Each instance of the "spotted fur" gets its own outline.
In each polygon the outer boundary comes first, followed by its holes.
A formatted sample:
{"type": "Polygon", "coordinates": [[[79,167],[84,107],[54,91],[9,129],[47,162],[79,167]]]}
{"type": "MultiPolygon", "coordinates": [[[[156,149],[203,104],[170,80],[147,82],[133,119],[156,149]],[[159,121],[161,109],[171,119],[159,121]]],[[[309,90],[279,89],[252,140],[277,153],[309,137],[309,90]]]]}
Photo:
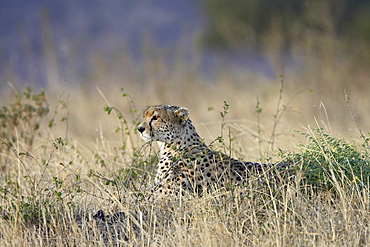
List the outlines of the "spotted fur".
{"type": "Polygon", "coordinates": [[[196,131],[189,117],[189,112],[186,108],[170,105],[157,105],[150,108],[144,112],[144,121],[139,125],[138,130],[142,138],[146,141],[157,141],[160,148],[160,158],[155,179],[155,191],[165,195],[179,193],[184,194],[188,192],[201,194],[206,190],[208,191],[227,186],[231,184],[238,184],[245,183],[252,173],[261,173],[264,169],[264,165],[258,163],[244,162],[234,159],[220,152],[215,151],[209,148],[203,141],[196,131]]]}

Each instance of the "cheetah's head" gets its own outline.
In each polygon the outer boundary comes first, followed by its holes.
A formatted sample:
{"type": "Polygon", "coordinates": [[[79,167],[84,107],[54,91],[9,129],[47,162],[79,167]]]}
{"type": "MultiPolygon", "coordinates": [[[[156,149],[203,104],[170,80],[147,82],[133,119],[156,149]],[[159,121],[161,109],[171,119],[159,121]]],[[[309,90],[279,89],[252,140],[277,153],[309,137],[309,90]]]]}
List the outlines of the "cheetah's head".
{"type": "Polygon", "coordinates": [[[182,130],[186,123],[189,118],[189,113],[188,109],[181,107],[170,105],[157,105],[150,108],[144,112],[144,119],[142,123],[138,126],[138,130],[142,138],[146,141],[152,140],[170,143],[180,137],[182,130]]]}

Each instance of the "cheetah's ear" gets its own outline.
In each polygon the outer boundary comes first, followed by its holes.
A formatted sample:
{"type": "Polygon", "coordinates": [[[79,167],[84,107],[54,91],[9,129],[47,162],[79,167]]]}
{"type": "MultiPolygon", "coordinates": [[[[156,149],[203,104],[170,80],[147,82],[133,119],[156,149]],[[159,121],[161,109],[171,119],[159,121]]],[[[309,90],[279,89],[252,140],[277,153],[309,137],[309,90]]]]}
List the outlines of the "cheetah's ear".
{"type": "Polygon", "coordinates": [[[186,108],[180,107],[179,109],[175,111],[175,114],[180,120],[185,121],[189,118],[189,114],[190,114],[188,109],[186,108]]]}

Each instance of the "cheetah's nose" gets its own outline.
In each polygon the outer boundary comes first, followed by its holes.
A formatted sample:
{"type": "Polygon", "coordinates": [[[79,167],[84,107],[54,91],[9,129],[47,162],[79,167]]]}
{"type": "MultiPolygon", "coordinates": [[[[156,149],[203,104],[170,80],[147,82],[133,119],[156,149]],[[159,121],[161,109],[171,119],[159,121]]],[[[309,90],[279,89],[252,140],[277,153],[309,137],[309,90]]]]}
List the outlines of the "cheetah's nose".
{"type": "Polygon", "coordinates": [[[145,128],[141,126],[140,125],[137,129],[140,133],[144,132],[145,128]]]}

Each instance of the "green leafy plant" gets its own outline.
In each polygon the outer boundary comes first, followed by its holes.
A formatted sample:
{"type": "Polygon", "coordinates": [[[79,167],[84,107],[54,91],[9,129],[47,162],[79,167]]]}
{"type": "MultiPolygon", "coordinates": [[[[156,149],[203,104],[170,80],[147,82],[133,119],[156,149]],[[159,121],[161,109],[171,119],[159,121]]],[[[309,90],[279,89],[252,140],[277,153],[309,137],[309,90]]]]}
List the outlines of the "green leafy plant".
{"type": "Polygon", "coordinates": [[[320,189],[330,190],[334,188],[339,188],[359,189],[366,185],[369,185],[370,173],[370,160],[368,150],[361,150],[353,144],[350,144],[344,140],[325,133],[320,129],[315,129],[310,133],[296,131],[306,137],[308,142],[305,144],[300,144],[299,147],[300,152],[283,153],[282,156],[292,160],[296,164],[301,166],[301,170],[304,176],[303,182],[320,189]]]}
{"type": "Polygon", "coordinates": [[[130,107],[130,113],[132,120],[128,120],[127,116],[123,114],[122,113],[118,108],[110,105],[108,101],[104,96],[101,91],[99,91],[100,93],[104,98],[107,104],[104,108],[104,111],[109,115],[113,112],[114,112],[119,124],[119,126],[114,132],[121,133],[122,141],[122,146],[120,149],[124,152],[126,151],[127,145],[134,147],[133,137],[131,136],[132,132],[136,134],[136,129],[139,124],[139,119],[138,121],[139,116],[138,111],[137,111],[133,101],[129,95],[125,92],[123,88],[121,88],[121,96],[128,99],[128,103],[130,107]]]}
{"type": "Polygon", "coordinates": [[[52,218],[57,218],[59,210],[64,207],[75,207],[74,200],[77,194],[83,191],[80,186],[81,181],[80,174],[72,175],[62,178],[58,175],[73,165],[72,161],[66,163],[58,162],[61,169],[55,170],[51,165],[52,158],[54,154],[58,149],[66,144],[61,138],[57,138],[51,148],[51,152],[48,159],[36,160],[30,153],[18,152],[15,149],[13,153],[20,162],[24,164],[22,174],[26,174],[21,176],[14,174],[10,174],[6,177],[4,183],[0,187],[0,197],[1,201],[0,210],[1,214],[5,220],[18,221],[26,225],[32,225],[48,227],[49,223],[52,218]],[[41,174],[31,174],[32,166],[37,166],[41,168],[41,174]],[[23,159],[31,159],[33,162],[27,162],[27,167],[24,163],[23,159]]]}
{"type": "Polygon", "coordinates": [[[0,109],[0,124],[1,128],[0,135],[0,139],[1,139],[9,144],[13,144],[17,142],[21,142],[31,147],[33,143],[35,135],[39,132],[41,120],[48,114],[49,108],[44,91],[37,93],[32,92],[31,88],[26,87],[22,93],[17,93],[14,98],[14,102],[7,106],[2,106],[0,109]]]}
{"type": "MultiPolygon", "coordinates": [[[[155,173],[155,167],[158,160],[157,154],[155,154],[151,145],[144,144],[141,148],[137,146],[136,142],[134,140],[139,138],[137,134],[137,127],[140,123],[142,110],[138,111],[131,97],[121,87],[121,96],[126,99],[129,106],[129,113],[123,113],[116,107],[110,105],[108,101],[100,91],[100,93],[105,99],[107,104],[104,108],[104,111],[109,115],[114,113],[119,125],[114,132],[121,134],[122,145],[119,147],[115,147],[116,153],[124,157],[131,165],[127,168],[122,168],[119,173],[114,175],[113,178],[106,178],[99,174],[91,173],[95,176],[105,181],[107,185],[112,185],[116,187],[120,199],[121,197],[122,191],[129,188],[134,192],[140,195],[145,188],[147,189],[150,179],[147,178],[155,173]],[[149,147],[149,153],[144,153],[146,147],[149,147]]],[[[96,162],[102,165],[106,165],[106,161],[101,156],[96,154],[96,162]]]]}

